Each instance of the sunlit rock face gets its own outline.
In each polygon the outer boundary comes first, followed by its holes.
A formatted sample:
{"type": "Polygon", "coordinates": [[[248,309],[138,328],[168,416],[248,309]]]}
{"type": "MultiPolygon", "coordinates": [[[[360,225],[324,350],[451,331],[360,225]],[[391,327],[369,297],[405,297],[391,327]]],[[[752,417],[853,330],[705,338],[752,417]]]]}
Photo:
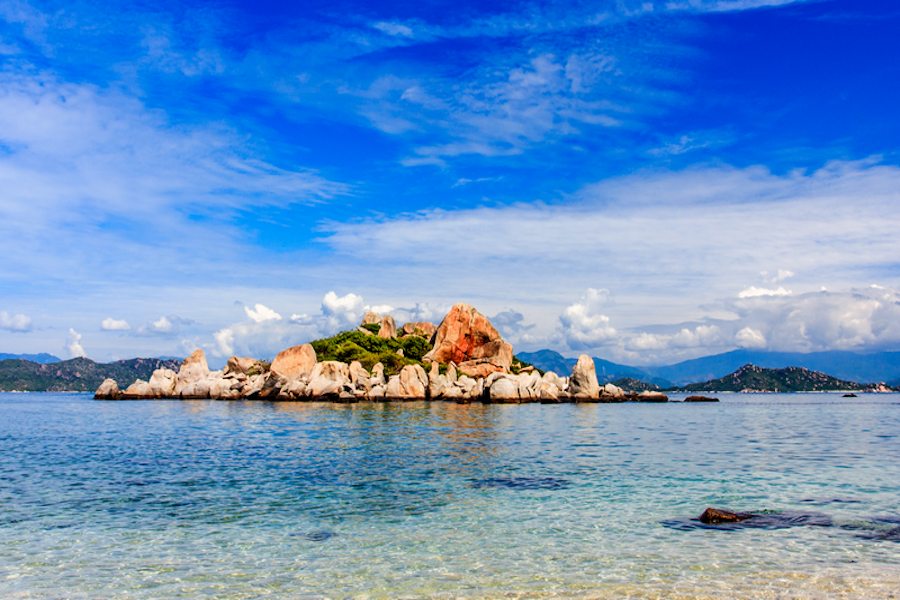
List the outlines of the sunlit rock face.
{"type": "Polygon", "coordinates": [[[485,377],[493,372],[509,372],[512,361],[513,351],[512,346],[504,341],[497,330],[491,324],[487,318],[470,305],[463,303],[459,303],[453,306],[436,331],[433,348],[423,359],[427,361],[434,361],[445,364],[454,362],[460,372],[475,377],[485,377]]]}

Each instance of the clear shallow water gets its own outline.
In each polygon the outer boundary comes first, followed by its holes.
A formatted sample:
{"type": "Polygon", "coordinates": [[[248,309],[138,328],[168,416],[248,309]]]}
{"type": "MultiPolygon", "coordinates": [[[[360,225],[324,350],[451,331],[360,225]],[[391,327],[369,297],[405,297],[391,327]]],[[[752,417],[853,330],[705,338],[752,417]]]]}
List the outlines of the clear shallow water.
{"type": "Polygon", "coordinates": [[[84,394],[0,394],[0,598],[900,598],[900,471],[900,395],[720,395],[720,404],[495,405],[432,403],[333,405],[327,404],[194,401],[98,402],[84,394]],[[781,528],[702,529],[693,520],[707,505],[745,511],[782,511],[781,528]]]}

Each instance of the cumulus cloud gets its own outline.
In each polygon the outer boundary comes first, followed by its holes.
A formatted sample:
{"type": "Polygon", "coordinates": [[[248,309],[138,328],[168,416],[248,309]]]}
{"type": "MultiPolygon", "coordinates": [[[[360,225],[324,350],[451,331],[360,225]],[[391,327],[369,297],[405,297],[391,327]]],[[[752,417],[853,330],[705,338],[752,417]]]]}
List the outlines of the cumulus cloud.
{"type": "Polygon", "coordinates": [[[746,326],[735,334],[735,342],[739,347],[761,349],[766,347],[767,342],[763,334],[759,331],[746,326]]]}
{"type": "Polygon", "coordinates": [[[101,329],[105,331],[126,331],[131,329],[131,327],[126,320],[118,320],[111,318],[107,318],[102,321],[101,325],[101,329]]]}
{"type": "Polygon", "coordinates": [[[778,269],[776,273],[770,276],[768,272],[764,271],[760,273],[764,278],[767,283],[778,283],[787,279],[795,276],[795,273],[789,270],[783,269],[778,269]]]}
{"type": "Polygon", "coordinates": [[[261,304],[255,304],[254,310],[245,306],[244,309],[248,317],[254,322],[259,323],[270,320],[279,320],[283,317],[273,310],[261,304]]]}
{"type": "Polygon", "coordinates": [[[576,350],[583,349],[595,348],[614,342],[618,333],[610,324],[610,319],[599,311],[610,299],[609,290],[588,288],[579,302],[574,303],[565,309],[563,313],[559,318],[559,332],[569,347],[576,350]]]}
{"type": "Polygon", "coordinates": [[[82,335],[78,333],[71,327],[68,332],[65,348],[71,358],[76,358],[85,356],[85,352],[80,342],[82,335]]]}
{"type": "Polygon", "coordinates": [[[0,329],[2,329],[14,332],[27,332],[33,330],[32,319],[24,314],[18,314],[12,315],[4,311],[0,311],[0,329]]]}

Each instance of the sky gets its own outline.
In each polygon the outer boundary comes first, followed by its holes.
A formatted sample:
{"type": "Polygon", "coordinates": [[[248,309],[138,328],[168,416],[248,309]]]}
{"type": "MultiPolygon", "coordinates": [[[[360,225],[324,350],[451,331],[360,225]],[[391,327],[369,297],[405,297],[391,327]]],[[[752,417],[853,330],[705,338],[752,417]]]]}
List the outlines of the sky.
{"type": "Polygon", "coordinates": [[[201,347],[215,366],[233,354],[270,358],[282,349],[354,327],[367,309],[405,321],[440,321],[454,302],[468,302],[487,315],[518,352],[547,348],[635,365],[666,364],[741,348],[799,352],[900,350],[900,4],[878,0],[718,0],[515,2],[227,1],[215,2],[0,1],[0,352],[83,356],[103,362],[140,356],[183,356],[201,347]]]}

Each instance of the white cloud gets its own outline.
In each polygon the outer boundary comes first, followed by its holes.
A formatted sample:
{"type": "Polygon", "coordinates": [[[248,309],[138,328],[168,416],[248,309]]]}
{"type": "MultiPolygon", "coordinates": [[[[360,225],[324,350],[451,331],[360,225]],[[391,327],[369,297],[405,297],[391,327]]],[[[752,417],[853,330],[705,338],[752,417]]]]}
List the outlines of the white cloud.
{"type": "Polygon", "coordinates": [[[85,352],[80,342],[82,335],[78,333],[71,327],[68,332],[65,348],[68,351],[70,358],[76,358],[85,356],[85,352]]]}
{"type": "Polygon", "coordinates": [[[244,309],[248,317],[254,322],[259,323],[270,320],[279,320],[283,317],[273,310],[261,304],[255,304],[255,310],[245,306],[244,309]]]}
{"type": "Polygon", "coordinates": [[[126,320],[118,320],[111,318],[107,318],[102,321],[101,325],[101,329],[105,331],[126,331],[131,329],[131,327],[126,320]]]}
{"type": "Polygon", "coordinates": [[[615,341],[618,333],[615,328],[611,327],[609,317],[599,312],[602,306],[610,300],[609,290],[588,288],[581,300],[567,307],[559,318],[559,332],[569,347],[576,350],[599,347],[615,341]]]}
{"type": "Polygon", "coordinates": [[[786,290],[784,287],[780,287],[774,290],[763,288],[759,288],[752,286],[740,292],[738,296],[740,298],[746,298],[764,296],[784,296],[793,294],[790,290],[786,290]]]}
{"type": "Polygon", "coordinates": [[[746,348],[753,348],[758,349],[765,348],[767,344],[765,337],[760,331],[753,329],[749,327],[745,327],[735,334],[735,342],[739,347],[746,348]]]}
{"type": "Polygon", "coordinates": [[[31,318],[23,314],[18,314],[12,315],[4,311],[0,311],[0,329],[2,329],[14,332],[26,332],[31,331],[33,327],[31,318]]]}
{"type": "Polygon", "coordinates": [[[169,315],[163,316],[154,321],[149,321],[137,329],[136,334],[140,336],[157,336],[170,337],[180,335],[182,326],[194,325],[194,320],[182,318],[176,315],[169,315]]]}

